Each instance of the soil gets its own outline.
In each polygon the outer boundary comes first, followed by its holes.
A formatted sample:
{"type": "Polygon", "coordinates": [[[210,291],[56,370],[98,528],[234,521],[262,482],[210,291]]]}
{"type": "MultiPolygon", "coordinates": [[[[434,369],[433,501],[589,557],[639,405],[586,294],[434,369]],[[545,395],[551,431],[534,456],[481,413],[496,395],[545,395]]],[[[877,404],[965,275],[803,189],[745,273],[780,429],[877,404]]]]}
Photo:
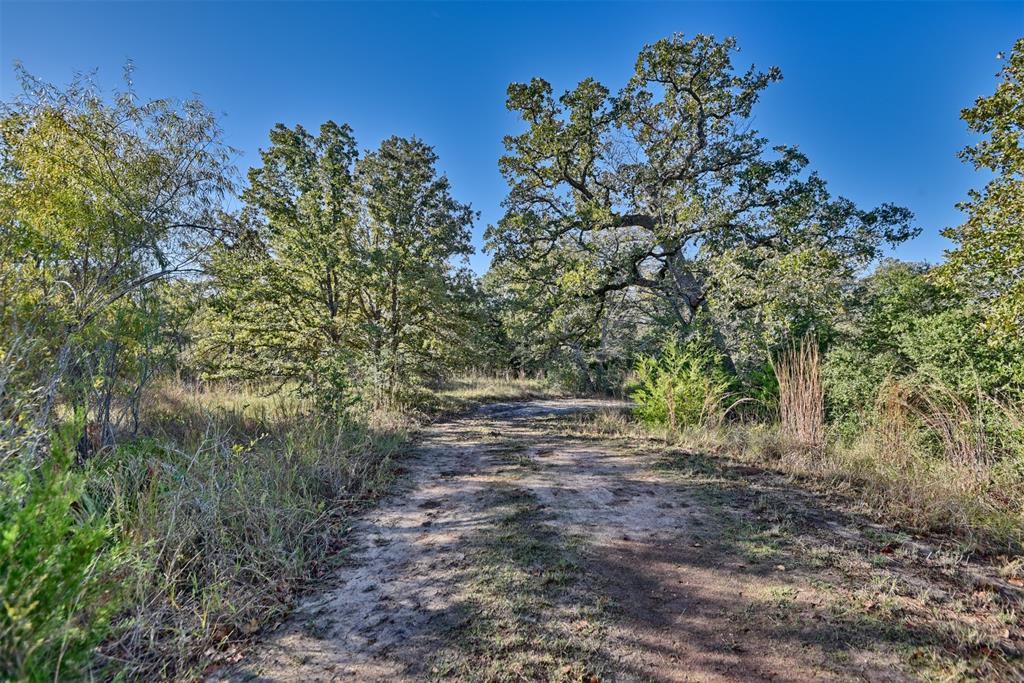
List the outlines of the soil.
{"type": "Polygon", "coordinates": [[[696,453],[673,451],[653,441],[588,432],[579,413],[621,409],[621,405],[586,398],[492,405],[423,431],[404,464],[409,473],[393,494],[355,523],[347,556],[329,583],[298,607],[293,617],[262,637],[246,660],[212,679],[247,681],[585,680],[600,681],[1024,680],[1024,595],[1001,577],[995,563],[967,559],[950,546],[914,537],[852,511],[840,499],[816,495],[774,472],[696,453]]]}

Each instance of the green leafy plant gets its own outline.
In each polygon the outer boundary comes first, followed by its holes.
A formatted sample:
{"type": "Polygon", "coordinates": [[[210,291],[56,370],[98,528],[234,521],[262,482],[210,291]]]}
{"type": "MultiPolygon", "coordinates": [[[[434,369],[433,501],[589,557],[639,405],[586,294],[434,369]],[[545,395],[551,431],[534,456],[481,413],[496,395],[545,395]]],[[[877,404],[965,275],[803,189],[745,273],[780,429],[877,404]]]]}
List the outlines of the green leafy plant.
{"type": "Polygon", "coordinates": [[[0,679],[36,681],[68,680],[81,678],[89,668],[93,649],[108,634],[111,616],[118,605],[116,583],[110,579],[117,552],[112,542],[113,529],[105,516],[93,512],[84,491],[86,477],[74,467],[74,435],[80,432],[80,419],[65,426],[53,437],[49,457],[37,468],[17,461],[0,478],[0,631],[0,679]]]}
{"type": "Polygon", "coordinates": [[[725,410],[725,402],[733,380],[723,367],[721,354],[710,344],[699,338],[692,338],[682,343],[673,338],[666,342],[657,356],[639,355],[635,368],[637,385],[632,393],[637,416],[647,423],[666,425],[673,430],[681,426],[701,425],[721,418],[725,410]]]}

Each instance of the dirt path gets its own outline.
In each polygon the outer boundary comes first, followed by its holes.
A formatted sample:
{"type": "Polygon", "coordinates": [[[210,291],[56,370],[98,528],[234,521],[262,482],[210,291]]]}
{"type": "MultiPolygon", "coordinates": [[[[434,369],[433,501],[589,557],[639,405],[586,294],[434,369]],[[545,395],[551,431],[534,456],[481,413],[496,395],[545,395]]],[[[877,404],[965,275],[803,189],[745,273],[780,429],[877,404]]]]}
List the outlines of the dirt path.
{"type": "Polygon", "coordinates": [[[933,676],[955,681],[975,675],[1013,680],[1020,671],[1020,602],[964,578],[983,571],[864,521],[759,470],[688,453],[669,453],[655,444],[589,433],[575,412],[610,408],[610,404],[589,400],[559,400],[489,406],[470,416],[426,430],[407,466],[411,472],[405,485],[353,527],[353,550],[330,586],[306,602],[291,620],[269,635],[244,664],[225,677],[235,680],[294,681],[518,680],[695,681],[909,680],[933,676]]]}

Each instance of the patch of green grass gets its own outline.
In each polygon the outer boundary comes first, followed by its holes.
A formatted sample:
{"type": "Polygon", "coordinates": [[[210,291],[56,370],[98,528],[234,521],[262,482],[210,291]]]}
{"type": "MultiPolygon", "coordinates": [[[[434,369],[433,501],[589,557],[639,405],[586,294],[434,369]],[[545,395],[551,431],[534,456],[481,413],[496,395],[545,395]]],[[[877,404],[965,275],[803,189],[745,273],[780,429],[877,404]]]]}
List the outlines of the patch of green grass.
{"type": "Polygon", "coordinates": [[[792,604],[797,596],[798,590],[790,586],[773,586],[764,590],[761,597],[762,602],[771,608],[780,611],[788,609],[792,604]]]}
{"type": "Polygon", "coordinates": [[[755,563],[759,562],[776,561],[788,554],[787,550],[792,540],[787,528],[783,525],[749,521],[741,518],[723,515],[720,519],[721,527],[720,536],[732,545],[736,551],[748,561],[755,563]]]}
{"type": "Polygon", "coordinates": [[[462,412],[487,403],[559,397],[564,394],[544,380],[524,378],[504,378],[470,374],[452,378],[432,392],[425,405],[425,409],[428,413],[439,414],[450,414],[462,412]]]}
{"type": "Polygon", "coordinates": [[[816,545],[806,549],[805,557],[809,565],[815,569],[821,569],[835,567],[838,562],[838,553],[833,547],[816,545]]]}
{"type": "Polygon", "coordinates": [[[780,551],[776,546],[766,543],[745,540],[738,543],[738,548],[744,558],[749,561],[754,562],[758,562],[771,561],[777,559],[780,555],[780,551]]]}

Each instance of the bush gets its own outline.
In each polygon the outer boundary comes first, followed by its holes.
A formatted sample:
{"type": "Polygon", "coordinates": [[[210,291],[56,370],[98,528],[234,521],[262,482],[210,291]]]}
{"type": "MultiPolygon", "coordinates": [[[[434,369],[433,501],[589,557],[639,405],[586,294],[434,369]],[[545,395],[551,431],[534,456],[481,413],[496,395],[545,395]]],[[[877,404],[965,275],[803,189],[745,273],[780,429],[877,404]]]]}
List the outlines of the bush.
{"type": "Polygon", "coordinates": [[[829,418],[834,430],[849,444],[871,425],[873,407],[879,398],[879,391],[892,380],[924,381],[953,392],[956,399],[965,402],[973,409],[981,396],[1024,397],[1024,343],[1004,340],[996,345],[985,331],[977,311],[957,300],[952,293],[941,290],[930,282],[928,267],[888,261],[858,285],[851,310],[840,326],[843,330],[839,340],[828,350],[823,369],[827,393],[829,418]]]}
{"type": "Polygon", "coordinates": [[[763,362],[752,367],[742,378],[743,382],[742,393],[745,400],[742,405],[744,416],[765,421],[773,421],[778,416],[780,387],[774,366],[771,362],[763,362]]]}
{"type": "Polygon", "coordinates": [[[81,421],[75,421],[53,436],[49,456],[38,468],[13,460],[0,479],[0,601],[0,680],[54,681],[86,678],[95,646],[108,635],[111,617],[119,603],[111,573],[117,554],[113,541],[114,530],[106,517],[93,511],[85,491],[86,477],[74,467],[74,436],[80,432],[81,421]]]}
{"type": "Polygon", "coordinates": [[[996,344],[982,326],[982,320],[976,311],[969,309],[953,309],[920,319],[899,341],[902,351],[916,370],[953,390],[962,398],[973,401],[979,389],[986,394],[1006,393],[1024,397],[1024,340],[1011,340],[996,344]]]}
{"type": "Polygon", "coordinates": [[[977,387],[969,396],[930,377],[916,374],[882,381],[875,401],[864,412],[857,434],[835,446],[815,474],[853,484],[860,496],[887,519],[896,520],[912,529],[952,533],[978,548],[995,551],[1024,549],[1024,405],[1015,400],[994,398],[977,387]]]}
{"type": "Polygon", "coordinates": [[[681,344],[673,338],[666,342],[657,356],[639,355],[636,365],[636,385],[632,392],[636,415],[647,423],[667,425],[671,429],[714,422],[723,418],[726,408],[725,403],[733,380],[723,367],[721,354],[709,343],[699,337],[693,337],[681,344]]]}

